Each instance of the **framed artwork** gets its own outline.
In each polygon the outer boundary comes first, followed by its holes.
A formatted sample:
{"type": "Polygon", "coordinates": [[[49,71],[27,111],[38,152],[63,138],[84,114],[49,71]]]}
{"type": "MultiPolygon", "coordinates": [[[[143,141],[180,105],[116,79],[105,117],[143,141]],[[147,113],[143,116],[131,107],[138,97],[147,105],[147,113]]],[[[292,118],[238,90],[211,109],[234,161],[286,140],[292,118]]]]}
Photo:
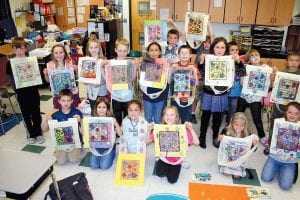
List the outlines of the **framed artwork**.
{"type": "Polygon", "coordinates": [[[113,122],[113,118],[109,117],[87,117],[83,118],[84,141],[84,147],[89,148],[112,148],[114,144],[115,140],[115,135],[113,122]]]}
{"type": "Polygon", "coordinates": [[[242,93],[252,95],[266,97],[269,89],[270,83],[270,74],[272,73],[272,69],[268,66],[260,66],[246,65],[246,69],[247,75],[244,79],[242,93]]]}
{"type": "Polygon", "coordinates": [[[78,61],[78,81],[86,83],[95,84],[100,84],[101,78],[101,71],[100,69],[101,65],[100,61],[97,61],[97,59],[90,57],[80,57],[78,61]]]}
{"type": "Polygon", "coordinates": [[[76,85],[74,72],[73,70],[68,68],[64,68],[64,69],[52,69],[49,75],[49,79],[50,83],[51,91],[54,96],[57,96],[62,89],[69,89],[74,93],[75,93],[77,89],[76,85]]]}
{"type": "Polygon", "coordinates": [[[165,125],[155,124],[153,130],[155,146],[155,156],[158,157],[182,157],[182,158],[186,156],[186,151],[187,141],[186,130],[184,125],[165,125]]]}
{"type": "Polygon", "coordinates": [[[144,23],[144,35],[145,41],[144,43],[146,48],[150,43],[155,42],[162,44],[162,42],[167,41],[167,25],[166,21],[156,20],[145,20],[144,23]]]}
{"type": "Polygon", "coordinates": [[[16,87],[16,89],[28,87],[42,84],[42,81],[38,63],[37,61],[37,57],[25,57],[23,58],[16,58],[10,59],[11,66],[15,83],[16,87]]]}
{"type": "Polygon", "coordinates": [[[173,97],[179,106],[184,107],[191,105],[193,102],[195,97],[196,81],[197,75],[193,65],[184,68],[180,67],[173,66],[171,71],[170,82],[170,93],[171,97],[173,97]]]}
{"type": "Polygon", "coordinates": [[[271,94],[271,98],[270,101],[276,103],[280,104],[287,105],[289,102],[294,101],[300,102],[299,86],[300,80],[300,75],[298,75],[287,73],[281,72],[277,72],[276,75],[274,83],[274,87],[271,94]]]}
{"type": "Polygon", "coordinates": [[[132,79],[134,71],[134,66],[131,60],[109,60],[108,64],[105,66],[106,78],[107,87],[109,91],[114,90],[128,90],[132,85],[133,80],[132,79]]]}
{"type": "Polygon", "coordinates": [[[220,146],[218,152],[218,164],[222,166],[224,166],[236,168],[242,166],[246,161],[249,156],[254,152],[256,148],[251,148],[253,139],[255,138],[258,140],[257,136],[255,135],[250,135],[250,136],[243,138],[237,138],[229,136],[224,136],[220,144],[220,146]]]}
{"type": "Polygon", "coordinates": [[[222,56],[206,55],[205,60],[205,85],[214,86],[223,86],[230,87],[233,85],[234,77],[234,61],[231,56],[222,56]]]}
{"type": "Polygon", "coordinates": [[[144,182],[145,162],[146,156],[145,154],[128,154],[120,153],[118,157],[116,171],[115,179],[115,183],[119,185],[137,186],[141,186],[145,183],[144,182]]]}
{"type": "Polygon", "coordinates": [[[188,40],[192,40],[205,41],[207,33],[207,27],[208,23],[209,15],[202,13],[191,12],[187,12],[185,18],[185,31],[187,34],[187,36],[186,36],[188,40]]]}
{"type": "Polygon", "coordinates": [[[56,120],[48,120],[50,134],[55,149],[58,150],[65,150],[77,148],[81,148],[81,144],[79,136],[78,122],[77,118],[70,118],[66,121],[59,122],[56,120]]]}
{"type": "Polygon", "coordinates": [[[167,81],[167,77],[169,69],[169,66],[166,60],[164,59],[157,59],[156,58],[155,63],[145,62],[143,62],[140,69],[140,77],[139,84],[142,86],[147,87],[151,87],[155,88],[162,89],[165,87],[166,87],[167,81]]]}
{"type": "Polygon", "coordinates": [[[293,160],[297,158],[299,159],[300,157],[300,122],[296,123],[291,122],[287,122],[284,118],[276,118],[274,122],[273,134],[272,137],[270,149],[270,153],[276,154],[280,156],[283,160],[293,160]]]}

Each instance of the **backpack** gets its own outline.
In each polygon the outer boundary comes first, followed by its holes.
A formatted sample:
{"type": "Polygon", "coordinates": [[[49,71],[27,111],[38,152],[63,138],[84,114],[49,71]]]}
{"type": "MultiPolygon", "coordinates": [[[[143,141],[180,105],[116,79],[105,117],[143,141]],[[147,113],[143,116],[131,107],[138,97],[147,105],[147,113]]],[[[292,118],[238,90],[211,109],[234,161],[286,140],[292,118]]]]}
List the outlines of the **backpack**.
{"type": "MultiPolygon", "coordinates": [[[[93,200],[93,198],[91,192],[89,188],[88,182],[86,178],[85,173],[81,172],[74,175],[65,178],[57,182],[61,198],[61,200],[93,200]]],[[[58,200],[58,198],[53,184],[52,182],[49,186],[49,190],[46,194],[44,198],[44,200],[46,200],[48,195],[49,197],[50,195],[51,200],[58,200]]]]}

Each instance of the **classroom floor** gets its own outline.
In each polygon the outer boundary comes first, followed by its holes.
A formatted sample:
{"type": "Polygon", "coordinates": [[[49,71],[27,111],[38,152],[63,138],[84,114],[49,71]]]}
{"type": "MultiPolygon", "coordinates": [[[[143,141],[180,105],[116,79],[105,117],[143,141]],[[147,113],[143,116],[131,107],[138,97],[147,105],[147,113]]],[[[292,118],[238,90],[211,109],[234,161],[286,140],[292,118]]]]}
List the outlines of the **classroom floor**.
{"type": "MultiPolygon", "coordinates": [[[[218,172],[217,163],[217,149],[213,147],[211,138],[212,134],[210,127],[207,138],[207,149],[203,150],[198,146],[193,146],[188,149],[188,155],[186,161],[190,166],[188,169],[182,168],[178,182],[175,184],[169,184],[165,178],[161,178],[152,175],[154,165],[155,161],[154,156],[154,143],[150,144],[147,148],[147,154],[145,172],[145,181],[143,186],[139,187],[119,186],[114,183],[114,178],[116,166],[116,160],[111,168],[107,170],[93,170],[88,167],[79,166],[78,164],[67,164],[63,166],[54,166],[54,172],[58,180],[74,174],[78,172],[85,172],[93,195],[95,200],[101,199],[104,200],[121,200],[125,199],[136,200],[144,200],[150,195],[156,193],[174,193],[188,196],[188,183],[191,182],[191,174],[198,172],[210,172],[213,178],[205,183],[213,184],[232,185],[239,186],[233,183],[232,177],[226,177],[218,172]]],[[[23,124],[20,123],[0,137],[0,147],[16,150],[20,150],[27,145],[26,133],[23,124]]],[[[300,177],[297,182],[290,191],[285,192],[280,189],[277,181],[270,183],[265,183],[260,181],[261,186],[269,189],[274,200],[279,200],[283,199],[294,200],[299,199],[300,193],[300,177]]],[[[258,149],[248,162],[248,168],[255,169],[259,177],[264,163],[267,158],[263,153],[263,148],[260,143],[258,149]]],[[[51,180],[50,175],[30,198],[34,200],[39,200],[43,199],[45,194],[48,190],[51,180]]],[[[44,134],[46,141],[42,146],[47,147],[40,153],[45,156],[53,154],[53,149],[49,133],[44,134]]],[[[41,102],[41,112],[46,113],[50,111],[52,107],[52,99],[41,102]]],[[[40,95],[50,95],[49,89],[40,89],[40,95]]],[[[198,124],[194,125],[195,130],[199,134],[200,124],[198,118],[198,124]]],[[[252,120],[250,124],[252,132],[256,132],[252,120]]],[[[267,129],[266,116],[264,114],[265,129],[267,129]]],[[[234,197],[231,199],[240,199],[234,197]]],[[[83,90],[80,94],[84,94],[83,90]]],[[[19,167],[21,171],[22,166],[19,167]]],[[[5,99],[2,101],[5,103],[5,99]]]]}

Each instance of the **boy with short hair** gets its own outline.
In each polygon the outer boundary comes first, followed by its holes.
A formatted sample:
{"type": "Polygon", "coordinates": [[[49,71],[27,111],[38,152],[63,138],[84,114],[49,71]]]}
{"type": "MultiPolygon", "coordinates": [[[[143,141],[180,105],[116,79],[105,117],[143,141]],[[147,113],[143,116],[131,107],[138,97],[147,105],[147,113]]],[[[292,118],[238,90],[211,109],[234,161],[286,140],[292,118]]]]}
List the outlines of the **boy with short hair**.
{"type": "MultiPolygon", "coordinates": [[[[61,106],[61,108],[57,111],[53,113],[49,119],[53,119],[59,121],[57,122],[66,121],[70,118],[77,118],[79,124],[80,122],[81,124],[82,116],[83,118],[81,111],[76,108],[72,108],[71,106],[73,101],[72,97],[73,95],[71,90],[67,89],[64,89],[59,92],[58,99],[58,101],[61,106]]],[[[58,165],[62,165],[64,164],[68,161],[73,164],[78,163],[81,159],[82,148],[75,148],[68,152],[63,150],[56,150],[54,153],[57,159],[57,163],[58,165]]],[[[49,128],[48,125],[48,119],[47,121],[44,128],[43,126],[43,130],[47,130],[49,128]]],[[[81,133],[79,133],[79,135],[81,143],[83,143],[83,141],[81,133]]]]}
{"type": "MultiPolygon", "coordinates": [[[[44,143],[45,140],[43,136],[42,137],[41,122],[42,120],[40,112],[40,97],[38,89],[38,86],[33,86],[22,88],[16,89],[15,82],[12,71],[12,66],[9,60],[6,65],[6,74],[11,86],[17,95],[17,97],[26,127],[29,133],[29,137],[28,140],[29,144],[33,144],[36,142],[40,144],[44,143]]],[[[12,47],[17,59],[18,58],[24,58],[28,56],[26,54],[27,50],[27,43],[23,37],[15,37],[12,41],[12,47]]]]}

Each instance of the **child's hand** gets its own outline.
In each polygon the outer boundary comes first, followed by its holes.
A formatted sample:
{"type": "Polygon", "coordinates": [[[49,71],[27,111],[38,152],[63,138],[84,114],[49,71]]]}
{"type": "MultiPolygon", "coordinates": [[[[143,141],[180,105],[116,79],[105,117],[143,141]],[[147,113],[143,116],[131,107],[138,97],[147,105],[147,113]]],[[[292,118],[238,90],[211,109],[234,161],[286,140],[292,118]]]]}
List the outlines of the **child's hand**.
{"type": "Polygon", "coordinates": [[[257,143],[258,145],[258,140],[259,139],[255,138],[252,140],[252,144],[255,146],[257,143]]]}
{"type": "Polygon", "coordinates": [[[206,54],[201,54],[200,57],[200,64],[203,64],[206,56],[206,54]]]}
{"type": "Polygon", "coordinates": [[[73,115],[73,118],[77,118],[78,122],[82,121],[81,120],[81,119],[80,115],[73,115]]]}
{"type": "Polygon", "coordinates": [[[221,141],[223,139],[223,135],[219,135],[218,137],[218,141],[221,141]]]}
{"type": "Polygon", "coordinates": [[[184,124],[187,129],[192,129],[192,123],[190,122],[185,122],[184,124]]]}
{"type": "Polygon", "coordinates": [[[279,69],[275,66],[273,67],[272,68],[272,73],[276,73],[278,70],[279,69]]]}
{"type": "Polygon", "coordinates": [[[235,55],[232,55],[233,60],[238,63],[240,63],[240,58],[238,54],[233,54],[235,55]]]}
{"type": "Polygon", "coordinates": [[[154,129],[154,127],[155,123],[153,122],[152,122],[148,124],[148,131],[150,131],[154,129]]]}

